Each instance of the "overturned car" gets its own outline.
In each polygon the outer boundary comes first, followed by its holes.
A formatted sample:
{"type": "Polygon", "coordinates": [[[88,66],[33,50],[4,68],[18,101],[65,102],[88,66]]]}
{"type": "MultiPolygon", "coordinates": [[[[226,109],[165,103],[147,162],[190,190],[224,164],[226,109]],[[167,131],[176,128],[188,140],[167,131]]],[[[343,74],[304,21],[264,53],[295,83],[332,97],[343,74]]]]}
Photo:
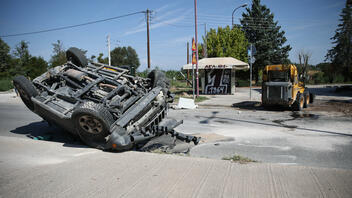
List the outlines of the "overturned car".
{"type": "Polygon", "coordinates": [[[168,89],[169,84],[165,74],[157,70],[150,72],[147,78],[136,77],[129,74],[129,70],[98,63],[89,63],[82,52],[77,48],[70,48],[66,53],[68,62],[63,65],[52,68],[31,82],[23,76],[16,76],[13,81],[25,105],[32,111],[40,116],[50,124],[54,124],[80,137],[83,142],[92,147],[100,149],[122,151],[131,149],[135,146],[148,142],[151,138],[165,134],[169,134],[181,140],[198,144],[199,138],[174,131],[175,127],[183,122],[170,119],[166,119],[168,104],[174,100],[168,89]]]}

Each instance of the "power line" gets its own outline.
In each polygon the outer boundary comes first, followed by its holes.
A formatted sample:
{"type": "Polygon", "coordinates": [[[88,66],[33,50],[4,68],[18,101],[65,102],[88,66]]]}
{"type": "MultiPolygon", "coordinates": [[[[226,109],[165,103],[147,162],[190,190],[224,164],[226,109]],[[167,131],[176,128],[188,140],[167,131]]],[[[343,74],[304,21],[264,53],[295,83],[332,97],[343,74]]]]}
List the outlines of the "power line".
{"type": "Polygon", "coordinates": [[[43,30],[30,32],[20,33],[13,34],[1,35],[0,37],[10,37],[17,36],[28,35],[42,33],[54,31],[66,29],[73,28],[81,26],[89,25],[93,24],[107,21],[116,19],[121,18],[138,14],[143,13],[145,13],[145,11],[138,11],[140,12],[136,12],[127,14],[114,17],[108,18],[105,19],[88,22],[74,25],[66,26],[55,28],[43,30]]]}

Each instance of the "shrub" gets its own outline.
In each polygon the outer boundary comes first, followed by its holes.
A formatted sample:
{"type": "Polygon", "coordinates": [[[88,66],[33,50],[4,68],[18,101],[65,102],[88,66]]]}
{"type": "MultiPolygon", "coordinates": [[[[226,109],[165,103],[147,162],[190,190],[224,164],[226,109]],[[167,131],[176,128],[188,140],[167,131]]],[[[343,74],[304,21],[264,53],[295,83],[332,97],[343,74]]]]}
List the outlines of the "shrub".
{"type": "Polygon", "coordinates": [[[1,79],[0,82],[0,91],[7,91],[11,89],[13,89],[12,79],[8,78],[4,78],[6,79],[1,79]]]}
{"type": "Polygon", "coordinates": [[[318,72],[314,74],[312,78],[314,82],[314,84],[328,83],[329,81],[328,77],[323,74],[325,73],[321,72],[318,72]]]}
{"type": "Polygon", "coordinates": [[[334,83],[343,83],[344,81],[344,76],[342,74],[338,74],[334,77],[333,82],[334,83]]]}

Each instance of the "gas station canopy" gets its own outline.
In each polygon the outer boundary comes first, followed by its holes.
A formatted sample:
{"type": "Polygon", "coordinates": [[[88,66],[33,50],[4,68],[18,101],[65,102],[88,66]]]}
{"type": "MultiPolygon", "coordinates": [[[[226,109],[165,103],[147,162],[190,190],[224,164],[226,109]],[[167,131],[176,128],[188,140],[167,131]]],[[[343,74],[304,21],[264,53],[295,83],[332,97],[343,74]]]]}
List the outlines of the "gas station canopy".
{"type": "MultiPolygon", "coordinates": [[[[199,60],[198,63],[198,69],[225,69],[244,70],[249,69],[249,67],[248,63],[246,63],[232,57],[216,57],[212,58],[204,58],[199,60]]],[[[187,64],[183,66],[184,71],[185,70],[189,70],[192,69],[192,64],[187,64]]],[[[194,68],[195,70],[195,65],[194,68]]]]}

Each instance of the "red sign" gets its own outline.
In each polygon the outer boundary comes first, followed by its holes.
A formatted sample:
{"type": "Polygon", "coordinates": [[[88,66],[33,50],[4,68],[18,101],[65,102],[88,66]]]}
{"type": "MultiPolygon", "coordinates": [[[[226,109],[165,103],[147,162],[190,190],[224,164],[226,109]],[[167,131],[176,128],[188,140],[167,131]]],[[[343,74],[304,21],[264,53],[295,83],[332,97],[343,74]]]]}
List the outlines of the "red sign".
{"type": "Polygon", "coordinates": [[[196,50],[196,46],[194,38],[192,38],[192,51],[195,52],[196,50]]]}

